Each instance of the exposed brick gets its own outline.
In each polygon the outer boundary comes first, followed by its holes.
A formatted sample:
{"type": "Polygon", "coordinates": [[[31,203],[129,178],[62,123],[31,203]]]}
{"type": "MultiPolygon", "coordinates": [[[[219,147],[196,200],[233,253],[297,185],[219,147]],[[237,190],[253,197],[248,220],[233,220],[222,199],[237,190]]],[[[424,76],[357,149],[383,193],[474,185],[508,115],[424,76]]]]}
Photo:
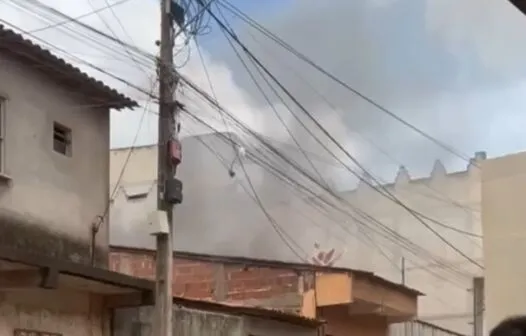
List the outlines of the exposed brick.
{"type": "MultiPolygon", "coordinates": [[[[225,287],[227,299],[232,300],[267,299],[288,293],[298,292],[299,276],[294,270],[241,265],[230,265],[225,265],[225,274],[226,282],[225,287]]],[[[172,289],[174,295],[199,299],[212,299],[215,283],[215,276],[216,264],[212,263],[178,258],[173,261],[173,271],[174,281],[172,289]]],[[[110,269],[121,272],[125,271],[130,275],[151,279],[155,279],[155,257],[153,253],[121,250],[115,250],[110,253],[109,262],[110,269]],[[130,267],[122,267],[127,263],[130,267]]]]}

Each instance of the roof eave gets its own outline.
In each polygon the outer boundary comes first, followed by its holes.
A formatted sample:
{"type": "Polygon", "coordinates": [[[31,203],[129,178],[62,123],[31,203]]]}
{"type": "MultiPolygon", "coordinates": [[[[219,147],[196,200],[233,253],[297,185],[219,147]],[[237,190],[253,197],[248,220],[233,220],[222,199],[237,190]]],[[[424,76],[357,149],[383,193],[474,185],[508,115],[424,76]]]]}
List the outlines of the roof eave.
{"type": "Polygon", "coordinates": [[[23,61],[28,62],[39,62],[44,65],[43,69],[50,75],[55,74],[54,78],[59,81],[69,81],[86,87],[86,89],[79,92],[92,98],[100,102],[100,106],[118,110],[127,108],[131,109],[140,106],[137,102],[105,84],[101,81],[90,76],[76,67],[37,44],[26,38],[22,35],[0,24],[0,37],[2,41],[1,49],[23,61]]]}

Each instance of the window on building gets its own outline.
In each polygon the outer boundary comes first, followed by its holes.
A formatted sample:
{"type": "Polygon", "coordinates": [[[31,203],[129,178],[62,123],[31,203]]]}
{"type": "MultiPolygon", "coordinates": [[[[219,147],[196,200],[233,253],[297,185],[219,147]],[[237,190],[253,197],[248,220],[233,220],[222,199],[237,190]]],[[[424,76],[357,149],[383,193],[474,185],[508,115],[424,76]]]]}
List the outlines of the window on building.
{"type": "Polygon", "coordinates": [[[53,128],[53,149],[57,152],[66,156],[71,156],[72,153],[71,148],[72,143],[71,134],[71,129],[65,126],[55,122],[53,128]]]}

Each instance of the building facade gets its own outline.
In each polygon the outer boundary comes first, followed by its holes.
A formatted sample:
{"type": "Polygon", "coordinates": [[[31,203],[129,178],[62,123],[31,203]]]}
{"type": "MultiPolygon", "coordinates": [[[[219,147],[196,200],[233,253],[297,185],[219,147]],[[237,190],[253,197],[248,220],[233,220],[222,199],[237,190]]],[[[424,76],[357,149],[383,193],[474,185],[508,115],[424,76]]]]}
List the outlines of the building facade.
{"type": "Polygon", "coordinates": [[[109,110],[136,106],[134,102],[18,34],[0,25],[0,192],[0,335],[23,335],[54,336],[70,335],[81,336],[101,336],[110,334],[111,302],[123,295],[135,297],[152,292],[153,284],[147,280],[135,278],[93,266],[107,267],[108,247],[108,227],[105,219],[99,218],[108,207],[109,149],[109,110]]]}
{"type": "MultiPolygon", "coordinates": [[[[320,319],[326,321],[325,331],[331,335],[362,334],[384,336],[388,333],[390,324],[411,320],[416,315],[419,292],[402,285],[388,281],[369,272],[331,267],[263,260],[182,253],[176,253],[173,266],[174,277],[172,289],[175,296],[211,301],[240,306],[263,307],[309,318],[320,319]]],[[[110,266],[112,270],[152,280],[155,276],[154,251],[112,247],[110,266]]]]}
{"type": "Polygon", "coordinates": [[[109,110],[135,106],[134,102],[113,90],[38,46],[0,25],[0,61],[2,65],[0,69],[0,169],[0,245],[18,249],[84,263],[107,264],[108,226],[101,222],[99,217],[104,213],[109,201],[108,191],[109,165],[109,110]],[[93,244],[93,225],[100,229],[93,244]]]}
{"type": "MultiPolygon", "coordinates": [[[[296,336],[325,336],[325,330],[323,321],[258,308],[246,307],[237,307],[204,302],[199,303],[194,301],[176,299],[176,304],[173,309],[173,334],[183,336],[199,336],[203,335],[216,336],[226,335],[233,336],[260,335],[296,336]],[[192,308],[198,305],[200,309],[192,308]]],[[[152,317],[153,309],[152,305],[143,307],[116,309],[113,318],[114,336],[126,336],[130,335],[145,336],[152,336],[153,324],[152,317]]]]}
{"type": "MultiPolygon", "coordinates": [[[[391,281],[405,284],[427,294],[420,301],[419,316],[422,320],[462,334],[471,334],[473,327],[473,278],[481,276],[484,262],[482,252],[482,232],[480,220],[480,166],[486,155],[481,152],[475,154],[464,171],[448,172],[438,160],[427,177],[413,178],[405,168],[401,167],[394,181],[382,186],[410,208],[412,213],[379,193],[366,183],[359,183],[355,189],[339,193],[344,203],[340,210],[320,206],[316,199],[304,196],[298,197],[254,162],[246,162],[244,166],[267,210],[277,223],[286,223],[285,230],[306,251],[312,251],[314,245],[335,249],[339,255],[336,265],[374,272],[391,281]]],[[[235,162],[236,155],[230,144],[218,133],[186,138],[183,142],[184,159],[178,172],[185,185],[185,200],[177,209],[177,232],[174,239],[178,251],[285,260],[297,260],[268,224],[268,219],[257,204],[246,193],[244,173],[235,162]],[[236,174],[232,178],[228,173],[228,166],[233,166],[236,174]]],[[[111,242],[116,245],[151,249],[155,246],[144,225],[146,215],[155,205],[156,147],[149,146],[135,149],[124,172],[111,210],[112,225],[111,242]]],[[[118,176],[129,153],[128,149],[112,150],[111,158],[112,176],[118,176]]],[[[298,153],[285,152],[296,159],[298,153]]]]}
{"type": "Polygon", "coordinates": [[[102,336],[109,335],[111,331],[111,317],[115,308],[125,304],[145,305],[150,303],[137,300],[141,298],[153,297],[154,284],[150,281],[90,266],[35,254],[30,252],[14,251],[8,247],[0,246],[0,334],[18,336],[34,335],[39,336],[102,336]]]}
{"type": "MultiPolygon", "coordinates": [[[[152,321],[155,282],[108,270],[28,253],[14,252],[8,248],[0,247],[0,334],[18,336],[89,336],[126,335],[149,336],[154,335],[156,325],[152,321]]],[[[210,302],[174,297],[174,335],[228,335],[237,336],[256,335],[325,336],[324,321],[261,308],[232,306],[210,302]]]]}
{"type": "Polygon", "coordinates": [[[360,183],[356,189],[344,194],[345,199],[371,217],[365,224],[372,230],[365,232],[364,225],[354,226],[355,240],[349,244],[346,254],[342,256],[341,263],[375,271],[381,276],[394,281],[400,281],[427,294],[420,301],[419,319],[462,334],[472,334],[474,319],[473,308],[474,304],[473,291],[474,278],[483,276],[484,263],[481,218],[481,166],[486,158],[485,152],[475,153],[465,171],[448,173],[440,162],[436,162],[429,177],[413,179],[404,167],[400,168],[394,182],[384,185],[384,190],[408,207],[410,211],[377,192],[365,183],[360,183]],[[376,252],[366,254],[367,250],[376,252]]]}
{"type": "Polygon", "coordinates": [[[526,228],[524,224],[526,217],[526,210],[523,204],[523,191],[526,186],[526,153],[524,152],[488,160],[482,166],[482,221],[484,232],[484,254],[486,270],[484,279],[486,324],[484,329],[487,333],[503,319],[513,315],[524,315],[524,300],[526,296],[523,286],[526,276],[526,267],[522,259],[526,250],[526,228]]]}

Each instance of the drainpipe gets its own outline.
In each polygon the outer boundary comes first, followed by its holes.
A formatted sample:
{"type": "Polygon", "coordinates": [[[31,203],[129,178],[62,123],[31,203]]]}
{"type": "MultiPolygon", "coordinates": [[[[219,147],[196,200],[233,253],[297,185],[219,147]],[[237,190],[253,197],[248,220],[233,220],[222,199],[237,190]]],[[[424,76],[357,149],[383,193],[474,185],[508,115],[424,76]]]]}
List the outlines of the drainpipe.
{"type": "Polygon", "coordinates": [[[474,277],[473,280],[473,332],[473,336],[481,336],[485,333],[483,331],[484,309],[484,277],[474,277]]]}

